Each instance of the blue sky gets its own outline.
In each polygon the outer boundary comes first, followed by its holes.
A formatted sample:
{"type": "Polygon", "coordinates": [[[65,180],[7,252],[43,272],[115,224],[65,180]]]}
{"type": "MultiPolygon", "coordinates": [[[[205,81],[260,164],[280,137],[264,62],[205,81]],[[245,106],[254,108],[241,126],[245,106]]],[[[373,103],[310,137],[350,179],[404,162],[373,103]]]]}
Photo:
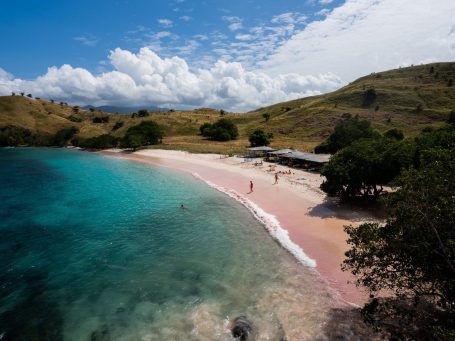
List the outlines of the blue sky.
{"type": "Polygon", "coordinates": [[[63,1],[50,0],[44,1],[25,0],[18,3],[14,1],[2,1],[0,13],[0,39],[3,51],[0,55],[0,67],[19,77],[32,78],[44,72],[51,65],[71,64],[83,67],[93,72],[104,71],[103,62],[110,51],[118,47],[134,51],[149,44],[156,48],[158,41],[153,36],[161,33],[161,55],[166,56],[176,52],[182,55],[186,55],[183,47],[188,46],[191,50],[190,59],[197,61],[204,57],[216,58],[221,54],[213,51],[221,35],[224,43],[236,41],[239,34],[247,34],[249,28],[269,23],[274,17],[284,13],[297,13],[308,18],[296,26],[301,28],[322,9],[335,7],[339,0],[326,5],[316,1],[289,0],[277,1],[248,1],[242,0],[220,1],[211,0],[199,1],[186,0],[174,1],[133,0],[63,1]],[[197,42],[197,49],[191,49],[191,42],[197,42]]]}
{"type": "Polygon", "coordinates": [[[261,0],[201,1],[189,0],[155,1],[150,0],[48,1],[25,0],[20,2],[0,1],[0,96],[23,91],[44,98],[51,98],[76,104],[151,105],[180,108],[211,107],[235,111],[245,111],[274,103],[332,91],[363,75],[401,66],[441,61],[455,61],[455,0],[261,0]]]}

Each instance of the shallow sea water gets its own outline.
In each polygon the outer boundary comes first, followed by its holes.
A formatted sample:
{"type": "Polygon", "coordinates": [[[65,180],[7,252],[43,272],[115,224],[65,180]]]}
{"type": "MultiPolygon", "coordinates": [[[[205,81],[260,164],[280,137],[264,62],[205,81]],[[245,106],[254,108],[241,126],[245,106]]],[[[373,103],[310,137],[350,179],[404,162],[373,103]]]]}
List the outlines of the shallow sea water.
{"type": "Polygon", "coordinates": [[[192,176],[171,170],[74,150],[27,148],[0,149],[0,339],[7,340],[233,340],[230,329],[234,317],[244,315],[253,324],[254,340],[327,340],[326,329],[331,309],[340,305],[314,270],[298,264],[294,258],[267,234],[265,229],[246,208],[192,176]]]}

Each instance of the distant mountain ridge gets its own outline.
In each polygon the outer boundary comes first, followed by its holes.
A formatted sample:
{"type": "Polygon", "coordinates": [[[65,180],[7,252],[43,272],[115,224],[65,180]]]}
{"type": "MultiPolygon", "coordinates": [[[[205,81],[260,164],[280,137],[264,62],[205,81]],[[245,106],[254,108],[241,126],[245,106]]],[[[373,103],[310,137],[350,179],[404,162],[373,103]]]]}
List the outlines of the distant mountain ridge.
{"type": "Polygon", "coordinates": [[[134,106],[130,107],[116,106],[104,105],[106,106],[94,106],[88,105],[81,108],[89,110],[91,108],[95,109],[96,111],[112,113],[127,114],[131,114],[138,111],[138,110],[145,109],[149,111],[150,112],[165,112],[170,110],[167,108],[163,108],[155,106],[134,106]]]}

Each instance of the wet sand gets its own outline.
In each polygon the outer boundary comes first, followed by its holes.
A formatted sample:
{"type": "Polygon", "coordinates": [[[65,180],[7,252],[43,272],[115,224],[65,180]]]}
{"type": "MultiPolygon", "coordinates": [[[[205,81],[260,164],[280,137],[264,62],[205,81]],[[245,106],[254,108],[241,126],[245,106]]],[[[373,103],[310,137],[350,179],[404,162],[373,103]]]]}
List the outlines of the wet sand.
{"type": "Polygon", "coordinates": [[[215,154],[192,154],[178,151],[156,150],[143,150],[132,153],[124,153],[118,150],[108,150],[100,153],[107,156],[124,158],[144,162],[188,172],[216,187],[231,191],[255,204],[268,213],[276,217],[280,223],[281,227],[287,231],[292,242],[296,244],[303,250],[305,254],[316,262],[316,269],[322,277],[341,299],[357,305],[362,305],[368,297],[366,292],[356,287],[354,283],[355,279],[350,273],[341,271],[340,265],[344,258],[344,254],[348,247],[346,242],[347,236],[343,229],[343,225],[358,224],[364,221],[371,221],[375,218],[363,213],[340,208],[333,202],[327,199],[319,187],[323,180],[320,175],[278,165],[272,173],[269,166],[274,164],[265,162],[261,165],[254,165],[254,162],[245,162],[243,158],[233,157],[225,158],[215,154]],[[275,184],[274,172],[287,171],[291,169],[292,175],[279,174],[279,183],[275,184]],[[254,184],[254,191],[250,193],[249,183],[251,179],[254,184]]]}

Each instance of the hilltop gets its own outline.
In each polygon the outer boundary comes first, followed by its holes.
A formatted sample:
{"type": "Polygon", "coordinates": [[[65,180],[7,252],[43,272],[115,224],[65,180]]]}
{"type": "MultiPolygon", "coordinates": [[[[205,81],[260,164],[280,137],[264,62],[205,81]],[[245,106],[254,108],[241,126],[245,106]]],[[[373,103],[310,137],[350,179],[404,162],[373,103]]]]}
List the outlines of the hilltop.
{"type": "Polygon", "coordinates": [[[273,145],[277,147],[293,147],[308,151],[328,136],[337,121],[350,114],[371,120],[374,127],[382,132],[392,128],[399,128],[408,136],[415,136],[423,127],[430,126],[436,127],[442,125],[451,111],[455,109],[455,63],[436,63],[397,69],[373,74],[361,78],[334,92],[276,104],[246,113],[223,113],[224,117],[232,119],[238,126],[240,134],[240,140],[220,143],[205,140],[198,136],[199,126],[205,122],[214,123],[222,115],[219,110],[204,108],[187,111],[176,111],[154,112],[146,117],[133,117],[129,115],[108,113],[92,107],[83,108],[41,99],[35,99],[20,95],[0,97],[0,127],[15,126],[27,129],[34,133],[54,134],[60,129],[74,126],[79,128],[79,137],[85,138],[109,133],[118,137],[123,136],[128,128],[145,120],[154,120],[162,126],[166,135],[162,148],[217,152],[239,151],[248,144],[248,135],[256,129],[260,128],[275,135],[273,145]],[[109,117],[108,122],[94,123],[94,117],[109,117]],[[124,125],[118,129],[113,128],[119,121],[124,125]],[[264,119],[263,114],[270,114],[269,121],[264,119]]]}

